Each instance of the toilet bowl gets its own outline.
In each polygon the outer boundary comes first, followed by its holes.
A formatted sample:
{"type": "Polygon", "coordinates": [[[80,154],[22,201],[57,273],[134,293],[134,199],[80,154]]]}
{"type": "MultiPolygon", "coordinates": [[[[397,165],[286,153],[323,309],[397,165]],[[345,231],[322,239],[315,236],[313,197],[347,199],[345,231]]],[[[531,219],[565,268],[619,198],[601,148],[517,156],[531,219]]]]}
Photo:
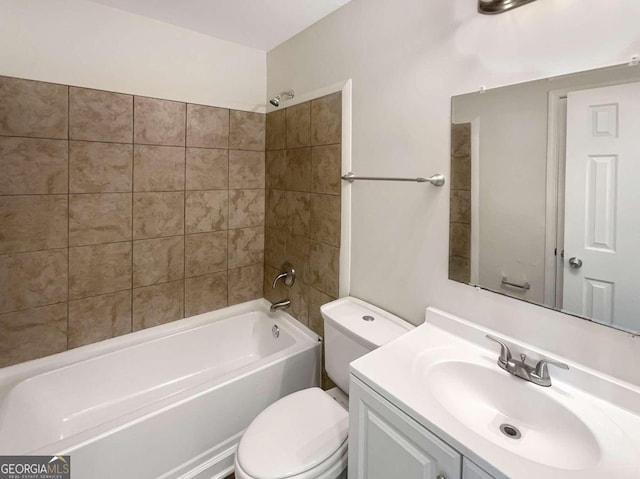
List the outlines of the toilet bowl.
{"type": "Polygon", "coordinates": [[[347,397],[349,381],[349,363],[370,351],[410,330],[413,326],[397,317],[374,306],[352,297],[347,297],[322,305],[321,310],[325,323],[325,346],[327,374],[339,387],[327,392],[317,388],[311,388],[296,392],[277,401],[260,413],[247,428],[239,443],[235,459],[235,475],[237,479],[347,479],[348,435],[349,422],[347,397]]]}

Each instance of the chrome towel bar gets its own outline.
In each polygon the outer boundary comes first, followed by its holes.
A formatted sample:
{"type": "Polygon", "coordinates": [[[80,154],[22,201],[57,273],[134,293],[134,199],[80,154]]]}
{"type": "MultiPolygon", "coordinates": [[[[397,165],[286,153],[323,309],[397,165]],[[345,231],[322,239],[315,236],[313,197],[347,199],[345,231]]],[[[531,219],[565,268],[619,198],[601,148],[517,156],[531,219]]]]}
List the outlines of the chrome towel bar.
{"type": "Polygon", "coordinates": [[[508,281],[507,277],[502,277],[502,282],[501,280],[502,285],[503,285],[520,289],[525,290],[525,291],[530,289],[532,287],[531,286],[530,282],[526,282],[523,284],[519,284],[508,281]]]}
{"type": "Polygon", "coordinates": [[[444,185],[445,181],[444,175],[440,174],[436,174],[428,178],[421,177],[413,178],[384,177],[356,176],[353,172],[349,172],[341,177],[343,180],[351,182],[358,180],[383,181],[400,181],[407,182],[430,183],[435,186],[440,186],[444,185]]]}

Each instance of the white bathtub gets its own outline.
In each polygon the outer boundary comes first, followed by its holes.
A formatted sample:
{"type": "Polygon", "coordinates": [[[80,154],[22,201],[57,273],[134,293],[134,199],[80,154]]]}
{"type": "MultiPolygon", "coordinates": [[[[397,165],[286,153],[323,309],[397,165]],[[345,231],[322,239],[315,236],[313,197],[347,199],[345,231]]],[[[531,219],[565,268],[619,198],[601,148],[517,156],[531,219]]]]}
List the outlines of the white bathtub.
{"type": "Polygon", "coordinates": [[[71,455],[71,476],[76,479],[215,478],[224,477],[232,471],[235,448],[241,434],[255,416],[271,403],[292,392],[319,384],[321,363],[319,338],[284,312],[269,314],[266,300],[257,300],[142,331],[41,359],[0,369],[0,455],[28,454],[49,455],[71,455]],[[281,330],[278,339],[271,333],[274,324],[281,330]]]}

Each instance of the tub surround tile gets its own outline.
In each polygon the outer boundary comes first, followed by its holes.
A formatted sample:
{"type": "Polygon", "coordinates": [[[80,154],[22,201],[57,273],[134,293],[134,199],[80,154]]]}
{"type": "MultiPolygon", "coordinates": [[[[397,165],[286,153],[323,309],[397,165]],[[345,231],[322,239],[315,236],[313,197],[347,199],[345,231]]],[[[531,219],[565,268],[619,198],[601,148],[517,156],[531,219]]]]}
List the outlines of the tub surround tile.
{"type": "Polygon", "coordinates": [[[264,225],[265,217],[265,189],[258,189],[256,190],[231,190],[229,201],[229,228],[232,229],[264,225]]]}
{"type": "MultiPolygon", "coordinates": [[[[309,285],[311,281],[309,274],[309,258],[312,242],[305,236],[292,235],[287,238],[285,259],[292,264],[296,270],[296,277],[309,285]]],[[[280,264],[276,267],[280,268],[280,264]]]]}
{"type": "Polygon", "coordinates": [[[67,193],[68,155],[68,142],[64,140],[53,140],[29,138],[0,137],[0,170],[2,174],[0,178],[0,195],[39,194],[62,194],[67,193]]]}
{"type": "Polygon", "coordinates": [[[32,195],[30,196],[0,196],[0,254],[42,250],[67,247],[67,195],[32,195]]]}
{"type": "Polygon", "coordinates": [[[133,290],[133,331],[137,331],[143,329],[178,320],[184,317],[184,281],[180,280],[136,289],[133,290]]]}
{"type": "Polygon", "coordinates": [[[67,303],[61,303],[28,310],[4,314],[0,314],[0,359],[0,368],[25,361],[61,352],[67,349],[67,303]]]}
{"type": "Polygon", "coordinates": [[[67,249],[61,249],[53,250],[27,253],[0,255],[0,313],[10,312],[29,309],[50,304],[67,302],[67,249]]]}
{"type": "Polygon", "coordinates": [[[309,192],[311,188],[311,148],[288,149],[286,155],[287,160],[286,177],[286,186],[287,190],[309,192]]]}
{"type": "Polygon", "coordinates": [[[273,189],[286,189],[286,175],[287,171],[286,154],[286,150],[278,150],[276,151],[268,151],[266,154],[266,176],[265,180],[266,184],[266,188],[273,189]]]}
{"type": "Polygon", "coordinates": [[[337,92],[311,101],[311,141],[312,145],[323,145],[340,143],[342,126],[341,122],[342,110],[342,99],[341,92],[337,92]]]}
{"type": "Polygon", "coordinates": [[[341,161],[341,144],[336,145],[318,146],[312,148],[311,159],[311,192],[325,194],[341,195],[341,172],[342,168],[341,161]]]}
{"type": "Polygon", "coordinates": [[[185,146],[185,137],[186,103],[136,96],[134,100],[135,110],[135,133],[134,142],[140,144],[174,146],[185,146]]]}
{"type": "Polygon", "coordinates": [[[187,234],[222,230],[226,230],[228,226],[229,194],[228,190],[212,190],[210,191],[187,191],[185,199],[186,203],[185,230],[187,234]]]}
{"type": "Polygon", "coordinates": [[[311,205],[311,194],[292,191],[287,191],[287,224],[290,233],[303,236],[309,236],[310,217],[311,205]]]}
{"type": "Polygon", "coordinates": [[[133,233],[134,239],[142,239],[180,235],[184,233],[184,192],[156,192],[154,193],[134,193],[133,218],[133,233]]]}
{"type": "Polygon", "coordinates": [[[229,151],[229,189],[263,189],[265,186],[265,154],[261,152],[234,150],[229,151]]]}
{"type": "Polygon", "coordinates": [[[228,305],[227,297],[228,291],[227,271],[185,279],[185,315],[187,317],[222,308],[228,305]]]}
{"type": "Polygon", "coordinates": [[[193,147],[216,148],[221,148],[225,149],[229,147],[229,109],[191,104],[187,104],[187,146],[193,147]]]}
{"type": "Polygon", "coordinates": [[[311,247],[308,252],[309,258],[306,278],[308,279],[307,283],[322,292],[333,297],[338,297],[339,248],[316,242],[311,242],[311,247]]]}
{"type": "Polygon", "coordinates": [[[69,299],[77,299],[131,289],[132,269],[132,246],[131,242],[73,247],[69,249],[69,299]]]}
{"type": "Polygon", "coordinates": [[[265,223],[269,227],[277,229],[282,229],[286,227],[287,223],[287,191],[283,190],[270,190],[272,189],[266,191],[266,200],[265,223]]]}
{"type": "Polygon", "coordinates": [[[69,302],[68,338],[68,345],[70,349],[119,336],[131,332],[131,290],[73,301],[69,302]]]}
{"type": "Polygon", "coordinates": [[[56,139],[68,139],[68,86],[0,76],[0,135],[9,136],[34,137],[56,139]]]}
{"type": "Polygon", "coordinates": [[[451,190],[471,190],[471,158],[468,156],[464,157],[451,157],[451,190]]]}
{"type": "Polygon", "coordinates": [[[279,274],[279,269],[270,266],[265,264],[264,268],[263,289],[264,298],[273,303],[287,297],[288,293],[287,288],[283,282],[279,282],[275,288],[272,288],[273,279],[279,274]]]}
{"type": "Polygon", "coordinates": [[[310,287],[308,300],[309,306],[309,320],[308,325],[310,329],[320,336],[324,337],[324,321],[319,307],[329,302],[333,301],[338,298],[328,295],[314,288],[310,287]]]}
{"type": "Polygon", "coordinates": [[[471,147],[471,123],[465,123],[461,124],[452,124],[451,129],[451,157],[470,157],[471,153],[470,149],[471,147]]]}
{"type": "Polygon", "coordinates": [[[97,194],[72,194],[69,198],[69,245],[73,246],[106,243],[130,240],[132,231],[132,199],[130,193],[101,193],[97,194]]]}
{"type": "Polygon", "coordinates": [[[450,222],[465,223],[471,224],[471,204],[470,191],[456,190],[451,190],[450,215],[450,222]]]}
{"type": "Polygon", "coordinates": [[[185,149],[181,147],[155,146],[145,145],[136,145],[134,148],[134,191],[143,192],[182,191],[185,187],[185,149]]]}
{"type": "Polygon", "coordinates": [[[470,283],[470,259],[456,256],[449,256],[449,279],[455,281],[463,283],[470,283]]]}
{"type": "Polygon", "coordinates": [[[185,240],[185,273],[187,277],[198,276],[226,270],[228,267],[228,231],[217,232],[186,235],[185,240]]]}
{"type": "Polygon", "coordinates": [[[340,229],[341,199],[339,196],[330,195],[310,194],[310,216],[309,237],[313,240],[326,243],[335,246],[340,246],[340,229]]]}
{"type": "Polygon", "coordinates": [[[311,145],[311,106],[310,102],[306,102],[286,109],[286,140],[287,148],[293,148],[306,147],[311,145]]]}
{"type": "Polygon", "coordinates": [[[286,241],[288,234],[287,232],[279,229],[266,227],[265,230],[265,243],[264,250],[265,264],[279,269],[285,261],[285,253],[286,241]]]}
{"type": "Polygon", "coordinates": [[[84,88],[70,87],[69,94],[69,138],[73,140],[83,140],[104,142],[131,143],[133,135],[133,97],[128,95],[84,88]]]}
{"type": "Polygon", "coordinates": [[[133,288],[145,286],[182,279],[184,276],[184,256],[185,252],[184,243],[184,236],[178,236],[174,237],[133,241],[133,288]]]}
{"type": "Polygon", "coordinates": [[[457,256],[465,258],[470,258],[471,224],[454,223],[450,223],[450,246],[449,250],[451,256],[457,256]]]}
{"type": "Polygon", "coordinates": [[[229,268],[236,268],[264,262],[264,227],[257,227],[255,228],[238,229],[229,231],[229,256],[228,260],[229,268]]]}
{"type": "Polygon", "coordinates": [[[283,109],[266,114],[266,151],[286,149],[286,110],[283,109]]]}
{"type": "Polygon", "coordinates": [[[229,305],[232,305],[261,298],[263,295],[263,264],[261,263],[241,268],[230,269],[228,273],[228,297],[229,305]]]}
{"type": "Polygon", "coordinates": [[[215,149],[187,148],[186,157],[186,190],[199,190],[228,189],[229,185],[229,150],[215,149]]]}
{"type": "Polygon", "coordinates": [[[265,114],[234,110],[230,110],[229,137],[229,149],[265,151],[265,125],[266,123],[265,114]]]}
{"type": "Polygon", "coordinates": [[[107,143],[79,141],[70,141],[69,146],[69,187],[71,193],[95,193],[118,192],[132,192],[132,168],[133,146],[129,144],[107,143]]]}
{"type": "Polygon", "coordinates": [[[291,301],[291,305],[289,311],[296,319],[306,326],[308,326],[309,316],[309,307],[308,303],[310,286],[301,281],[296,281],[293,286],[289,288],[288,297],[291,301]]]}

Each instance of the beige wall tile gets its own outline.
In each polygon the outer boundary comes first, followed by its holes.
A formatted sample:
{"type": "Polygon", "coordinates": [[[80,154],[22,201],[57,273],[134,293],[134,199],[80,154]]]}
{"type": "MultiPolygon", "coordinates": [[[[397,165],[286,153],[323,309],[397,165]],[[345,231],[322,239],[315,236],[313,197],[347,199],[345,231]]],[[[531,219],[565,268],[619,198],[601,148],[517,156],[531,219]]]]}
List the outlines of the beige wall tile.
{"type": "Polygon", "coordinates": [[[334,246],[340,246],[341,199],[339,196],[329,195],[311,194],[311,200],[310,205],[311,213],[310,218],[309,237],[313,240],[330,244],[334,246]]]}
{"type": "Polygon", "coordinates": [[[287,192],[283,190],[270,190],[272,189],[266,191],[266,200],[265,223],[268,227],[283,229],[287,227],[287,192]]]}
{"type": "Polygon", "coordinates": [[[228,270],[228,293],[229,305],[232,305],[261,298],[263,295],[263,264],[258,264],[245,267],[228,270]]]}
{"type": "Polygon", "coordinates": [[[341,145],[318,146],[312,148],[311,161],[311,192],[318,193],[340,195],[341,191],[341,174],[342,170],[341,157],[341,145]]]}
{"type": "Polygon", "coordinates": [[[69,138],[75,140],[82,140],[125,143],[131,143],[133,132],[133,97],[129,95],[82,88],[70,87],[69,94],[69,138]]]}
{"type": "Polygon", "coordinates": [[[222,271],[227,269],[228,243],[228,234],[226,230],[220,232],[204,233],[188,235],[185,238],[185,257],[186,265],[185,272],[187,277],[197,276],[222,271]]]}
{"type": "Polygon", "coordinates": [[[466,258],[470,258],[471,256],[470,246],[471,236],[471,224],[450,223],[450,243],[449,254],[452,256],[456,256],[466,258]]]}
{"type": "Polygon", "coordinates": [[[228,149],[229,141],[229,109],[191,104],[187,104],[187,146],[195,147],[216,148],[228,149]]]}
{"type": "Polygon", "coordinates": [[[309,192],[311,189],[311,148],[300,148],[296,149],[291,149],[287,150],[286,186],[288,190],[309,192]]]}
{"type": "Polygon", "coordinates": [[[135,145],[134,150],[134,191],[175,191],[184,190],[185,186],[185,149],[181,147],[155,146],[145,145],[135,145]]]}
{"type": "Polygon", "coordinates": [[[310,287],[301,281],[296,281],[292,287],[289,290],[287,295],[291,302],[291,305],[288,311],[293,317],[306,326],[308,326],[309,315],[308,298],[308,292],[310,287]]]}
{"type": "Polygon", "coordinates": [[[339,267],[339,248],[316,242],[311,242],[311,246],[308,253],[309,257],[307,278],[309,279],[308,283],[312,286],[320,291],[333,297],[337,297],[338,293],[339,267]]]}
{"type": "Polygon", "coordinates": [[[163,192],[161,193],[134,193],[133,220],[133,235],[134,239],[144,239],[148,238],[172,236],[180,235],[184,233],[184,192],[163,192]]]}
{"type": "Polygon", "coordinates": [[[0,137],[0,195],[31,194],[52,194],[67,193],[68,155],[68,142],[64,140],[53,140],[26,138],[0,137]]]}
{"type": "Polygon", "coordinates": [[[311,133],[311,115],[310,102],[306,102],[286,109],[286,136],[287,148],[293,148],[306,147],[311,145],[311,141],[310,137],[311,133]]]}
{"type": "Polygon", "coordinates": [[[471,143],[470,139],[471,131],[471,123],[466,123],[462,124],[452,124],[451,129],[451,157],[469,157],[471,153],[470,151],[471,143]]]}
{"type": "Polygon", "coordinates": [[[69,318],[68,322],[69,348],[74,348],[119,336],[131,332],[131,290],[73,301],[69,302],[69,318]]]}
{"type": "Polygon", "coordinates": [[[135,96],[134,100],[135,112],[134,125],[135,123],[135,135],[134,142],[138,144],[143,144],[173,146],[185,146],[185,133],[186,103],[135,96]]]}
{"type": "Polygon", "coordinates": [[[450,207],[450,222],[465,223],[470,223],[471,219],[471,204],[470,191],[455,190],[451,190],[450,194],[451,198],[450,207]]]}
{"type": "Polygon", "coordinates": [[[306,283],[310,283],[309,268],[309,257],[311,246],[311,242],[307,237],[295,235],[290,235],[287,239],[285,260],[292,264],[296,271],[296,277],[300,280],[306,283]]]}
{"type": "Polygon", "coordinates": [[[265,180],[267,188],[274,189],[286,189],[286,173],[287,169],[286,156],[286,150],[278,150],[276,151],[270,151],[266,153],[266,176],[265,180]]]}
{"type": "Polygon", "coordinates": [[[229,141],[229,148],[232,149],[262,151],[265,151],[265,126],[266,120],[264,114],[244,111],[230,110],[229,141]]]}
{"type": "Polygon", "coordinates": [[[68,111],[68,87],[54,84],[0,76],[0,135],[34,137],[57,139],[67,139],[68,111]]]}
{"type": "Polygon", "coordinates": [[[131,289],[131,279],[132,247],[131,242],[74,247],[69,249],[69,299],[77,299],[131,289]]]}
{"type": "Polygon", "coordinates": [[[273,267],[280,268],[285,261],[285,251],[286,241],[288,234],[284,229],[273,228],[265,227],[265,249],[264,253],[265,257],[265,263],[273,267]]]}
{"type": "Polygon", "coordinates": [[[460,282],[465,283],[470,283],[470,261],[468,258],[464,258],[455,256],[451,256],[449,259],[449,279],[460,282]]]}
{"type": "Polygon", "coordinates": [[[311,202],[310,204],[311,194],[298,192],[288,191],[287,194],[287,221],[288,231],[297,235],[309,236],[310,214],[311,202]]]}
{"type": "Polygon", "coordinates": [[[0,360],[0,368],[21,362],[61,352],[67,349],[67,302],[28,310],[0,315],[0,360]]]}
{"type": "Polygon", "coordinates": [[[264,227],[257,227],[255,228],[249,228],[233,230],[229,231],[229,268],[234,268],[246,266],[257,263],[263,264],[264,260],[264,227]]]}
{"type": "Polygon", "coordinates": [[[69,245],[73,246],[105,243],[130,240],[132,231],[132,199],[130,193],[102,193],[98,194],[72,194],[69,198],[69,245]]]}
{"type": "Polygon", "coordinates": [[[283,109],[266,114],[266,150],[278,150],[286,148],[286,110],[283,109]]]}
{"type": "Polygon", "coordinates": [[[342,99],[341,92],[337,92],[311,101],[311,137],[312,145],[323,145],[341,143],[342,113],[342,99]]]}
{"type": "Polygon", "coordinates": [[[289,291],[282,281],[278,282],[275,289],[272,287],[273,281],[280,271],[280,270],[267,265],[265,265],[264,272],[264,278],[263,293],[265,298],[272,303],[279,301],[288,297],[289,291]]]}
{"type": "Polygon", "coordinates": [[[71,193],[85,193],[128,192],[132,191],[132,168],[133,146],[129,144],[107,143],[79,141],[71,141],[69,145],[69,188],[71,193]]]}
{"type": "Polygon", "coordinates": [[[322,292],[310,287],[309,290],[309,324],[310,329],[320,336],[324,337],[324,321],[319,307],[336,299],[337,298],[329,296],[322,292]]]}
{"type": "Polygon", "coordinates": [[[468,155],[467,157],[451,157],[451,190],[471,190],[471,159],[468,155]]]}
{"type": "Polygon", "coordinates": [[[227,189],[229,184],[228,180],[229,172],[229,150],[192,148],[187,148],[186,157],[186,190],[200,190],[227,189]]]}
{"type": "Polygon", "coordinates": [[[181,279],[184,277],[184,236],[178,236],[174,237],[133,241],[133,286],[134,288],[181,279]]]}
{"type": "Polygon", "coordinates": [[[264,225],[265,213],[265,189],[257,190],[230,190],[229,207],[229,229],[241,228],[264,225]]]}
{"type": "Polygon", "coordinates": [[[38,195],[36,196],[0,196],[0,254],[5,253],[31,251],[67,247],[67,195],[38,195]]]}
{"type": "Polygon", "coordinates": [[[133,290],[133,330],[135,331],[174,321],[184,317],[184,281],[180,280],[141,288],[133,290]]]}
{"type": "Polygon", "coordinates": [[[227,284],[227,271],[185,279],[185,316],[187,317],[222,308],[227,306],[227,284]]]}
{"type": "Polygon", "coordinates": [[[0,255],[0,313],[29,309],[50,304],[65,302],[67,298],[67,249],[16,254],[0,255]]]}
{"type": "Polygon", "coordinates": [[[265,187],[265,154],[261,152],[234,150],[229,151],[229,188],[234,189],[248,189],[259,188],[261,189],[265,187]]]}
{"type": "Polygon", "coordinates": [[[228,190],[213,190],[209,191],[190,191],[186,192],[186,208],[185,225],[186,233],[197,233],[222,230],[226,230],[228,226],[229,194],[228,190]]]}

